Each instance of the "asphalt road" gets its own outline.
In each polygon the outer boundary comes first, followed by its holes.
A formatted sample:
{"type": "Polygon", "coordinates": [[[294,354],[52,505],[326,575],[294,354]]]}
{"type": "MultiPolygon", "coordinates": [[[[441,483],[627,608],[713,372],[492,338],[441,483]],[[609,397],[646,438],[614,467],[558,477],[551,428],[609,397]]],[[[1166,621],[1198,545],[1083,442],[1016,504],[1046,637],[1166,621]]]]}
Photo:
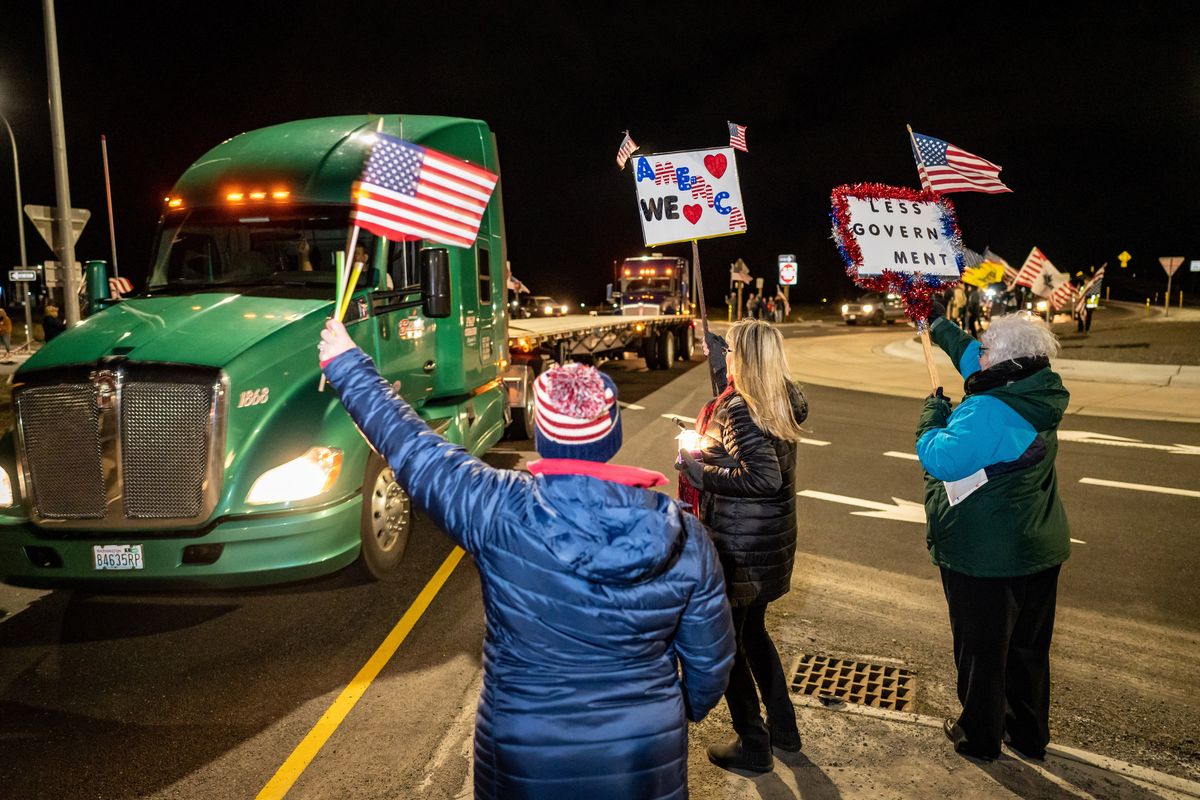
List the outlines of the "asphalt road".
{"type": "MultiPolygon", "coordinates": [[[[253,797],[264,787],[372,654],[451,550],[449,541],[426,521],[419,521],[406,557],[409,570],[397,583],[370,583],[355,568],[305,584],[239,593],[109,595],[0,589],[0,705],[0,784],[4,798],[253,797]]],[[[1200,599],[1195,542],[1200,498],[1081,483],[1082,477],[1200,491],[1200,456],[1159,449],[1073,441],[1062,443],[1058,462],[1060,485],[1077,543],[1061,580],[1054,662],[1056,695],[1052,722],[1057,740],[1195,779],[1200,763],[1195,737],[1200,721],[1200,599]]],[[[802,445],[798,475],[801,548],[794,591],[772,609],[772,622],[786,662],[803,651],[900,662],[918,673],[918,712],[941,715],[954,709],[948,626],[936,572],[927,559],[920,520],[894,501],[920,502],[921,483],[917,463],[884,452],[911,453],[918,401],[813,386],[809,389],[811,444],[802,445]],[[880,506],[898,508],[875,517],[854,515],[880,506]]],[[[482,623],[477,574],[466,559],[350,713],[302,772],[287,797],[469,797],[470,734],[479,677],[482,623]]],[[[694,415],[708,394],[705,370],[669,375],[628,370],[632,362],[613,367],[623,399],[626,445],[617,460],[668,471],[674,426],[662,414],[694,415]]],[[[1197,425],[1072,417],[1062,429],[1123,437],[1151,445],[1200,444],[1197,425]]],[[[693,796],[718,796],[700,748],[726,735],[719,712],[693,735],[693,796]]],[[[529,445],[507,446],[489,456],[498,466],[518,466],[529,445]]],[[[792,337],[836,331],[836,327],[794,329],[792,337]]],[[[849,329],[847,335],[876,335],[871,329],[849,329]]]]}

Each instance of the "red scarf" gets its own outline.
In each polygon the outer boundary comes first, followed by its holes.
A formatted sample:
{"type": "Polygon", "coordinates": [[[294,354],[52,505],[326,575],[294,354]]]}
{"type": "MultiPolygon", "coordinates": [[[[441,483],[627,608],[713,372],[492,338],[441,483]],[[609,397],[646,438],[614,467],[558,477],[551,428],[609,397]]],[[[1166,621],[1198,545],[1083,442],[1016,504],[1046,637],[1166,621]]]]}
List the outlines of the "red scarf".
{"type": "MultiPolygon", "coordinates": [[[[736,391],[732,377],[730,378],[724,391],[705,405],[695,423],[695,431],[701,435],[706,435],[707,428],[718,406],[736,391]]],[[[683,472],[679,472],[677,494],[680,500],[691,509],[693,514],[699,518],[700,514],[700,505],[703,494],[702,490],[692,486],[684,476],[683,472]]]]}

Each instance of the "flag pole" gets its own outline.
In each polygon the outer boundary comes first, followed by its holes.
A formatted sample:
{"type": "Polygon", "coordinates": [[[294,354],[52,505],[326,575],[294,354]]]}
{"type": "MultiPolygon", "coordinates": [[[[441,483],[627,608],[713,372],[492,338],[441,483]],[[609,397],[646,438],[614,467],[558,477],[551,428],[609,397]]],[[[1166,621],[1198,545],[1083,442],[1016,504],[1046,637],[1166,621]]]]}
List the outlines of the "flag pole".
{"type": "MultiPolygon", "coordinates": [[[[940,377],[933,356],[929,330],[930,326],[928,319],[917,321],[916,325],[920,338],[932,389],[935,393],[941,385],[940,377]]],[[[906,124],[906,128],[910,138],[911,145],[921,167],[919,171],[919,180],[923,172],[927,175],[926,167],[922,156],[917,146],[911,124],[906,124]]],[[[921,189],[927,190],[926,181],[921,179],[921,189]]]]}
{"type": "MultiPolygon", "coordinates": [[[[706,342],[709,330],[705,298],[702,279],[697,239],[693,239],[691,243],[692,247],[692,260],[693,276],[699,302],[699,308],[703,334],[706,342]]],[[[715,397],[718,393],[716,378],[711,363],[706,359],[712,391],[715,397]]]]}
{"type": "Polygon", "coordinates": [[[103,165],[107,206],[107,210],[113,265],[113,277],[119,277],[119,273],[114,222],[109,165],[106,141],[106,136],[102,134],[101,139],[103,165]]]}

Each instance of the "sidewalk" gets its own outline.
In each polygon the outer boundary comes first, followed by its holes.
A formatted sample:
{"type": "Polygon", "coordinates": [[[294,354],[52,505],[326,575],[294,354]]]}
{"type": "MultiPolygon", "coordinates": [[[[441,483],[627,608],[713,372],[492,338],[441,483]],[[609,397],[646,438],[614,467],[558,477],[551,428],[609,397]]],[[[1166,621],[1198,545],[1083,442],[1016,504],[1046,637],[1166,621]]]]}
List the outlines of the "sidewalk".
{"type": "MultiPolygon", "coordinates": [[[[1200,423],[1200,367],[1054,359],[1053,364],[1072,396],[1067,414],[1200,423]]],[[[802,382],[918,399],[929,394],[929,381],[921,346],[911,331],[899,331],[893,336],[844,334],[787,340],[785,344],[794,376],[802,382]]],[[[961,396],[962,380],[948,358],[935,345],[934,356],[943,384],[952,398],[961,396]]]]}
{"type": "Polygon", "coordinates": [[[805,748],[798,754],[776,753],[775,771],[761,776],[740,776],[711,766],[703,755],[703,748],[727,738],[730,724],[723,703],[700,726],[693,727],[689,777],[691,797],[757,800],[863,798],[1022,798],[1028,800],[1071,798],[1171,799],[1200,797],[1200,784],[1072,748],[1051,744],[1044,762],[1030,761],[1005,748],[1000,758],[988,764],[957,756],[944,736],[939,719],[841,704],[828,708],[809,696],[794,698],[805,748]]]}

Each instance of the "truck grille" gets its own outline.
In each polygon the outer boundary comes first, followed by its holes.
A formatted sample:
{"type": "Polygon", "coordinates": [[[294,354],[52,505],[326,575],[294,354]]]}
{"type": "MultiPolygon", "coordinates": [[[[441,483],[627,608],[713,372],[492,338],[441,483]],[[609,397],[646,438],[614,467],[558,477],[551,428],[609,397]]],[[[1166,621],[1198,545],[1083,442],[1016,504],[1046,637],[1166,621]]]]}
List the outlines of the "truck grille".
{"type": "Polygon", "coordinates": [[[125,365],[88,372],[75,369],[66,375],[36,376],[14,392],[18,423],[20,453],[27,481],[28,502],[34,521],[61,528],[137,528],[151,526],[162,520],[200,522],[212,513],[220,483],[219,455],[223,449],[222,404],[224,393],[219,374],[212,370],[125,365]]]}
{"type": "Polygon", "coordinates": [[[26,441],[34,445],[26,449],[28,468],[33,479],[33,501],[40,515],[54,519],[101,519],[108,515],[95,387],[87,384],[34,387],[19,393],[16,405],[26,441]]]}
{"type": "Polygon", "coordinates": [[[164,384],[132,382],[125,386],[122,396],[122,457],[125,515],[131,518],[152,519],[191,518],[201,513],[209,450],[208,437],[212,407],[212,387],[198,384],[164,384]]]}

